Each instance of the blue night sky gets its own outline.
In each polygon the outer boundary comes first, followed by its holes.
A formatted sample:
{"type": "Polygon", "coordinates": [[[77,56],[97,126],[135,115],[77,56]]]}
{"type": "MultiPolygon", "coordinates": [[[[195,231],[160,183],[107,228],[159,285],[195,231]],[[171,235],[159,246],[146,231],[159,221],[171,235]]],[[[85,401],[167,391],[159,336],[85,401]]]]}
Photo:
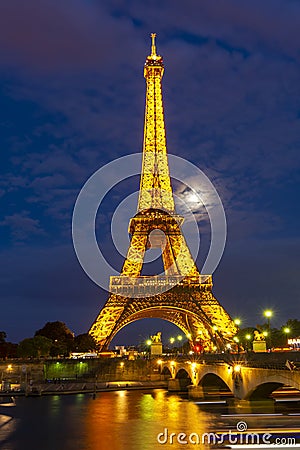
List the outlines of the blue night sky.
{"type": "MultiPolygon", "coordinates": [[[[150,50],[150,33],[156,31],[158,52],[164,57],[165,69],[163,84],[168,151],[194,163],[211,179],[218,191],[226,212],[228,227],[227,245],[221,262],[214,274],[214,294],[233,317],[241,317],[245,326],[261,323],[263,308],[270,307],[275,313],[273,324],[279,326],[289,318],[300,318],[299,294],[300,288],[299,190],[300,172],[300,2],[296,0],[141,1],[133,0],[2,0],[0,19],[0,146],[1,152],[0,215],[0,297],[1,301],[0,330],[5,330],[10,341],[16,342],[32,335],[48,321],[62,320],[77,334],[86,332],[107,298],[107,293],[91,281],[82,270],[73,249],[71,231],[72,212],[77,196],[86,180],[100,167],[116,158],[142,150],[145,94],[143,64],[150,50]]],[[[137,190],[139,181],[136,177],[115,188],[104,202],[97,221],[98,238],[115,268],[120,271],[122,260],[109,241],[110,219],[114,209],[125,195],[137,190]]],[[[160,322],[149,320],[128,326],[114,339],[116,343],[134,343],[162,328],[166,338],[173,329],[160,322]]]]}

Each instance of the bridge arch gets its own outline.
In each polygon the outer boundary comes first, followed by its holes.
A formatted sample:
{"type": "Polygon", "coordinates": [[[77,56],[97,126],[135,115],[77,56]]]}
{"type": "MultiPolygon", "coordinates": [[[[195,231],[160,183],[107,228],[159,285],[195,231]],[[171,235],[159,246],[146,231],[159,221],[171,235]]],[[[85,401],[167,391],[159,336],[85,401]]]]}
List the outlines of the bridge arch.
{"type": "Polygon", "coordinates": [[[190,378],[190,376],[188,372],[185,368],[179,368],[179,369],[176,374],[175,378],[178,379],[186,378],[190,378]]]}
{"type": "Polygon", "coordinates": [[[250,377],[250,372],[247,378],[247,382],[245,384],[244,399],[248,400],[260,398],[268,398],[271,394],[273,392],[280,387],[287,386],[300,390],[300,372],[293,372],[282,370],[264,370],[263,368],[263,373],[259,374],[257,369],[252,369],[255,376],[250,377]]]}
{"type": "Polygon", "coordinates": [[[173,377],[172,376],[171,372],[168,366],[164,366],[161,371],[161,376],[162,374],[165,378],[165,379],[173,377]]]}
{"type": "Polygon", "coordinates": [[[193,384],[192,383],[190,375],[186,369],[184,368],[179,368],[179,369],[176,374],[175,379],[179,380],[180,390],[187,390],[189,385],[193,384]]]}
{"type": "Polygon", "coordinates": [[[249,400],[257,400],[269,398],[272,393],[273,392],[277,389],[283,386],[284,386],[284,384],[279,382],[273,382],[266,382],[258,385],[247,394],[246,399],[249,400]]]}
{"type": "Polygon", "coordinates": [[[202,378],[200,380],[198,384],[198,386],[202,386],[204,396],[207,397],[208,395],[212,395],[216,394],[221,395],[231,394],[233,397],[233,395],[232,391],[228,385],[221,376],[217,374],[212,372],[207,372],[209,373],[204,374],[202,378]]]}

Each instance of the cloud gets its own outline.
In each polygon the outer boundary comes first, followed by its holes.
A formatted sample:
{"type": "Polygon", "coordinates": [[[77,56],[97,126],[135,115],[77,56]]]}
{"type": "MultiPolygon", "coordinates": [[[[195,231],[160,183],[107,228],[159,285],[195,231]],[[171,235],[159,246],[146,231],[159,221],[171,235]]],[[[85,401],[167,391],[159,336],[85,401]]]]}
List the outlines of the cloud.
{"type": "Polygon", "coordinates": [[[31,246],[26,244],[6,251],[2,250],[0,254],[1,272],[0,276],[1,290],[1,298],[5,307],[2,311],[1,316],[2,321],[8,334],[8,339],[17,342],[32,335],[48,321],[62,320],[67,323],[76,334],[86,332],[107,298],[107,294],[89,280],[79,265],[71,245],[61,245],[55,246],[52,240],[50,246],[31,246]]]}
{"type": "Polygon", "coordinates": [[[244,326],[252,326],[263,321],[262,314],[263,310],[268,307],[274,310],[275,314],[273,325],[278,327],[290,318],[299,318],[300,312],[298,299],[299,285],[299,257],[300,243],[299,238],[291,238],[287,237],[280,239],[267,239],[259,241],[251,239],[240,242],[228,241],[225,252],[214,278],[214,291],[216,296],[226,309],[235,317],[242,317],[244,326]]]}
{"type": "Polygon", "coordinates": [[[300,5],[292,0],[266,0],[262,2],[258,0],[241,2],[237,0],[224,0],[196,3],[192,0],[188,0],[183,3],[178,0],[167,0],[163,4],[156,2],[149,2],[145,5],[133,0],[128,6],[117,1],[110,2],[111,8],[123,13],[122,17],[132,17],[141,22],[144,28],[157,31],[164,37],[180,35],[186,42],[199,44],[207,39],[218,39],[224,47],[233,47],[251,52],[257,50],[275,51],[294,57],[299,57],[299,40],[298,40],[300,20],[300,5]]]}
{"type": "MultiPolygon", "coordinates": [[[[149,33],[156,30],[158,50],[164,57],[165,69],[163,89],[169,152],[190,160],[208,175],[220,195],[227,215],[228,239],[225,255],[215,279],[215,290],[230,311],[242,303],[249,310],[272,297],[278,308],[287,295],[291,300],[284,307],[289,315],[299,315],[296,297],[298,265],[293,240],[299,229],[298,200],[300,127],[299,122],[299,3],[288,0],[245,1],[231,0],[203,2],[168,0],[161,2],[74,0],[70,9],[68,2],[53,0],[3,0],[1,6],[0,29],[1,83],[1,145],[3,159],[0,191],[3,214],[0,225],[3,232],[10,231],[12,239],[8,253],[0,255],[4,270],[1,282],[2,297],[12,307],[5,317],[7,323],[14,322],[15,311],[21,311],[17,322],[24,322],[23,311],[28,323],[22,332],[24,338],[48,320],[65,320],[71,328],[87,329],[106,297],[83,274],[72,253],[70,227],[73,204],[82,185],[93,172],[110,160],[142,149],[145,82],[142,75],[144,60],[150,49],[149,33]]],[[[99,236],[106,241],[111,209],[120,191],[120,198],[138,188],[138,180],[130,180],[104,205],[99,222],[99,236]]],[[[200,210],[201,231],[207,230],[200,210]]]]}
{"type": "Polygon", "coordinates": [[[2,63],[14,65],[21,65],[28,69],[33,68],[40,71],[49,71],[82,69],[86,70],[114,62],[113,51],[121,41],[121,34],[125,35],[128,30],[128,23],[119,23],[117,33],[115,19],[105,12],[100,2],[95,8],[91,2],[87,3],[80,0],[74,0],[71,8],[68,2],[63,2],[56,0],[29,0],[25,3],[21,0],[3,0],[1,6],[0,29],[0,51],[2,55],[2,63]]]}
{"type": "Polygon", "coordinates": [[[0,222],[0,226],[5,227],[9,227],[11,235],[14,240],[18,242],[22,242],[35,236],[41,236],[46,235],[46,232],[41,228],[39,220],[31,218],[28,211],[22,211],[21,213],[17,213],[10,215],[5,216],[3,220],[0,222]]]}

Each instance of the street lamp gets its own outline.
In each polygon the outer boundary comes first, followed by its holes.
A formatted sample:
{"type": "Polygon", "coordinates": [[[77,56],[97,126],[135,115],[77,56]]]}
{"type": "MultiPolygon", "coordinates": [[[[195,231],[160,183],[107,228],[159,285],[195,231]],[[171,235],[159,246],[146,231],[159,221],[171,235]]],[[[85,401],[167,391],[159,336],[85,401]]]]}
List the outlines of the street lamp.
{"type": "Polygon", "coordinates": [[[240,373],[241,371],[241,365],[239,364],[235,364],[233,369],[235,373],[240,373]]]}
{"type": "Polygon", "coordinates": [[[288,342],[288,335],[290,332],[291,331],[289,327],[285,327],[283,330],[284,334],[285,332],[286,338],[286,345],[288,342]]]}
{"type": "Polygon", "coordinates": [[[238,318],[234,319],[234,321],[235,325],[239,326],[241,324],[241,320],[238,318]]]}
{"type": "Polygon", "coordinates": [[[147,344],[148,348],[146,352],[147,356],[146,356],[149,360],[151,357],[151,347],[152,341],[153,340],[149,339],[146,342],[146,346],[147,344]]]}
{"type": "Polygon", "coordinates": [[[263,314],[265,314],[263,315],[267,318],[268,330],[269,340],[270,346],[271,348],[271,334],[270,323],[270,319],[273,315],[273,314],[272,310],[268,310],[270,309],[266,310],[265,310],[263,314]]]}
{"type": "Polygon", "coordinates": [[[240,351],[240,346],[239,342],[240,344],[240,340],[236,335],[235,337],[234,335],[233,340],[236,344],[238,354],[240,351]]]}
{"type": "Polygon", "coordinates": [[[177,338],[177,339],[179,342],[180,343],[179,348],[180,353],[182,353],[182,339],[183,339],[182,335],[178,335],[177,338]]]}
{"type": "Polygon", "coordinates": [[[175,341],[175,338],[173,337],[172,336],[169,340],[169,341],[171,345],[171,350],[170,350],[171,352],[172,354],[174,350],[173,345],[175,341]]]}
{"type": "Polygon", "coordinates": [[[263,315],[267,318],[268,324],[268,328],[270,331],[270,319],[273,315],[273,312],[270,310],[265,310],[263,314],[265,314],[263,315]]]}
{"type": "Polygon", "coordinates": [[[245,336],[247,343],[246,342],[247,348],[247,350],[249,350],[249,346],[250,348],[249,343],[249,342],[251,339],[251,334],[246,334],[245,336]]]}

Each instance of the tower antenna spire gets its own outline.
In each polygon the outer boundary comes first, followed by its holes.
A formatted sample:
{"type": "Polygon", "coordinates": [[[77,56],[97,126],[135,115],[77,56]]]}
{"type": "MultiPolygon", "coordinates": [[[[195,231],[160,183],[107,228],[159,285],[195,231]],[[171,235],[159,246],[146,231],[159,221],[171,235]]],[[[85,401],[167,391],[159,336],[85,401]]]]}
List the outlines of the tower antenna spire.
{"type": "Polygon", "coordinates": [[[156,51],[156,42],[155,44],[156,33],[151,33],[152,44],[151,47],[151,56],[157,56],[156,51]]]}

